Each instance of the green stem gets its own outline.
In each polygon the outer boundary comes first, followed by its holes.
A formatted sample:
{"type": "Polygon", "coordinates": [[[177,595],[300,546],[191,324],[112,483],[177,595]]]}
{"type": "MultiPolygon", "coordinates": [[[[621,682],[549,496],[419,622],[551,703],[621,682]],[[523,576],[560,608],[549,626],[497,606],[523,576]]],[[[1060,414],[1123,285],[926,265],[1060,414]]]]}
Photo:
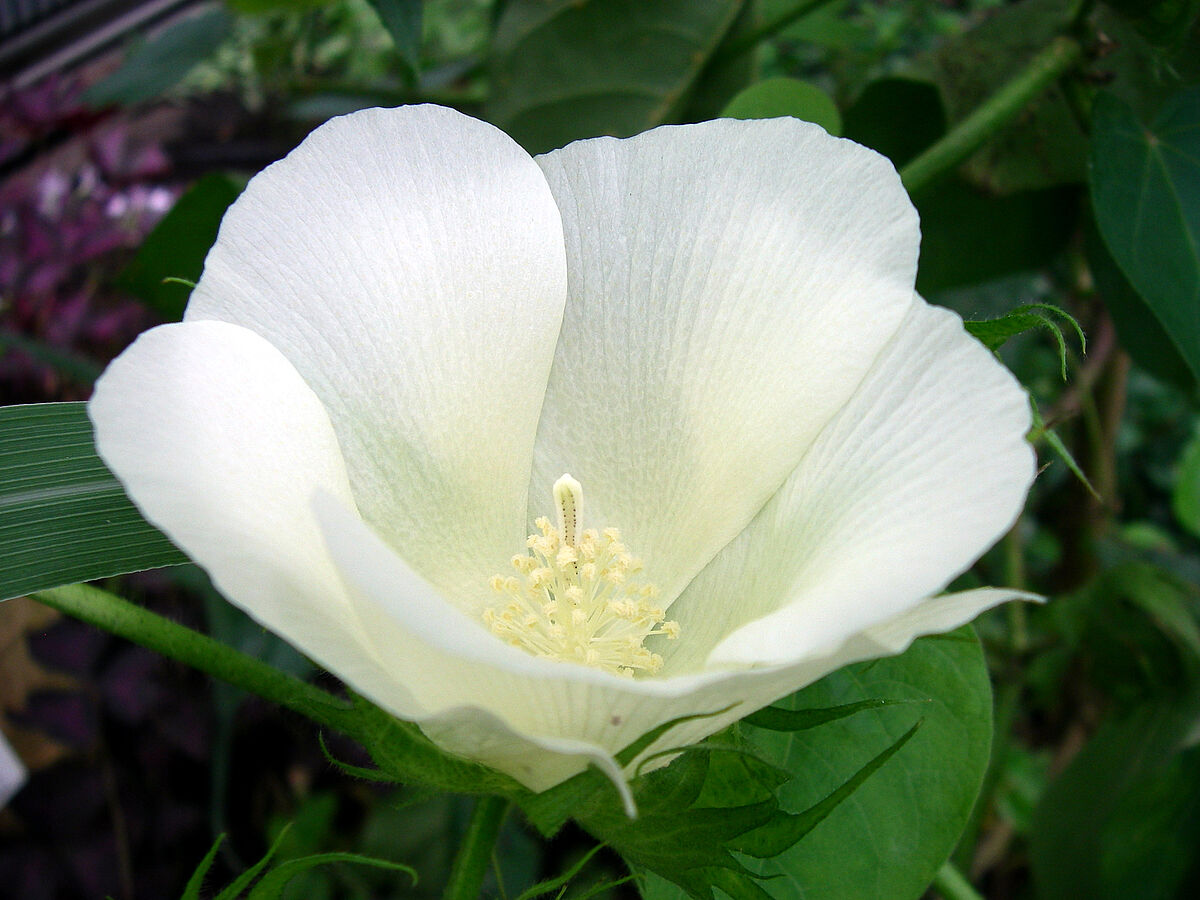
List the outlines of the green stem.
{"type": "Polygon", "coordinates": [[[722,63],[738,57],[755,49],[762,41],[789,26],[794,22],[808,15],[832,0],[806,0],[792,9],[778,15],[762,25],[730,42],[714,55],[711,63],[722,63]]]}
{"type": "Polygon", "coordinates": [[[939,870],[935,876],[932,887],[946,900],[983,900],[982,896],[970,883],[965,876],[954,867],[951,863],[947,862],[939,870]]]}
{"type": "Polygon", "coordinates": [[[454,863],[443,896],[444,900],[478,900],[497,837],[503,820],[509,806],[508,802],[500,797],[484,796],[477,801],[454,863]]]}
{"type": "Polygon", "coordinates": [[[39,602],[200,670],[302,714],[319,723],[353,736],[354,710],[350,704],[322,690],[211,638],[98,588],[79,584],[42,591],[32,596],[39,602]]]}
{"type": "Polygon", "coordinates": [[[901,169],[901,177],[910,194],[918,192],[942,175],[966,160],[991,137],[1014,118],[1032,100],[1083,59],[1083,47],[1077,39],[1064,35],[1055,39],[1033,58],[1024,69],[939,140],[901,169]]]}
{"type": "MultiPolygon", "coordinates": [[[[1025,590],[1027,582],[1023,543],[1020,533],[1022,522],[1020,517],[1005,537],[1003,543],[1006,573],[1005,584],[1012,589],[1025,590]]],[[[1022,657],[1028,649],[1028,634],[1025,603],[1021,602],[1011,602],[1006,605],[1010,635],[1010,648],[1016,658],[1022,657]]]]}

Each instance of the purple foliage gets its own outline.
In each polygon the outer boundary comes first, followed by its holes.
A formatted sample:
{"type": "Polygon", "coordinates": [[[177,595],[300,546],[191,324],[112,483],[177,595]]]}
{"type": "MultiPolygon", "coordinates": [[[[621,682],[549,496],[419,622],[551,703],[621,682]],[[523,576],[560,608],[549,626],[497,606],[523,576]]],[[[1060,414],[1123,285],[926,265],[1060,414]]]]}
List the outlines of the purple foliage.
{"type": "MultiPolygon", "coordinates": [[[[60,78],[32,88],[0,95],[0,167],[14,170],[0,186],[0,331],[40,342],[52,349],[102,362],[113,355],[150,322],[146,309],[110,288],[111,277],[178,197],[178,189],[166,181],[170,165],[160,145],[138,134],[133,121],[122,115],[97,116],[79,103],[79,87],[60,78]]],[[[0,357],[0,398],[7,402],[61,398],[64,386],[61,372],[35,354],[12,349],[0,357]]]]}

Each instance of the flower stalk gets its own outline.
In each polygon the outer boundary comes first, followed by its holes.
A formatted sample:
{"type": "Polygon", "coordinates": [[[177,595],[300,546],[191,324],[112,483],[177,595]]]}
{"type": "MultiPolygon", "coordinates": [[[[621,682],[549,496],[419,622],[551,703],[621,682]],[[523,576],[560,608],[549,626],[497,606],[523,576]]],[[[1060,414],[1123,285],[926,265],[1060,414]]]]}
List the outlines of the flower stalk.
{"type": "Polygon", "coordinates": [[[484,796],[477,801],[457,855],[443,896],[444,900],[476,900],[480,895],[482,885],[498,834],[510,804],[501,797],[484,796]]]}
{"type": "Polygon", "coordinates": [[[990,138],[1011,121],[1036,97],[1082,60],[1084,53],[1082,44],[1074,37],[1064,35],[1055,39],[1033,58],[1023,70],[941,138],[900,170],[901,179],[910,194],[916,194],[947,172],[966,160],[990,138]]]}
{"type": "Polygon", "coordinates": [[[82,583],[39,592],[32,598],[50,607],[200,670],[308,717],[318,723],[347,734],[353,734],[354,709],[349,703],[207,636],[103,590],[82,583]]]}

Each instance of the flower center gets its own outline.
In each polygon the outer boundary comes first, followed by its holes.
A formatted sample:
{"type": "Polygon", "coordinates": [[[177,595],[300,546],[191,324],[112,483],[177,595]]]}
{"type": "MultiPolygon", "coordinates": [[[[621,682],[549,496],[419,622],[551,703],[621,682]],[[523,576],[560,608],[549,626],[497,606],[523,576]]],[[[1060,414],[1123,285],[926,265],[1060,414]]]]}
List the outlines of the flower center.
{"type": "Polygon", "coordinates": [[[666,620],[664,611],[653,604],[659,589],[641,579],[642,562],[629,554],[616,528],[580,531],[582,492],[579,482],[565,474],[554,484],[553,493],[558,513],[558,529],[544,516],[535,521],[539,532],[527,537],[528,553],[515,555],[510,562],[516,574],[492,576],[491,588],[509,599],[505,605],[486,609],[482,617],[495,634],[535,655],[588,665],[631,678],[636,671],[657,672],[663,664],[662,657],[644,647],[645,638],[656,635],[678,638],[679,623],[666,620]]]}

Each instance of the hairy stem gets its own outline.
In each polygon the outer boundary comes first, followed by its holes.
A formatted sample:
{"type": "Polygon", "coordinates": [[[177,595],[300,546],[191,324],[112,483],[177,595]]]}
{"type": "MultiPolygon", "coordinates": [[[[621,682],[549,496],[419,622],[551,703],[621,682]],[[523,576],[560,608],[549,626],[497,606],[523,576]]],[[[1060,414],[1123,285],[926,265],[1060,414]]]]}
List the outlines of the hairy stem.
{"type": "Polygon", "coordinates": [[[492,852],[503,820],[509,806],[507,801],[498,797],[484,796],[477,801],[454,863],[443,896],[444,900],[478,900],[482,884],[492,857],[492,852]]]}
{"type": "Polygon", "coordinates": [[[1033,99],[1083,59],[1083,47],[1077,39],[1065,35],[1056,38],[1032,59],[1024,69],[940,139],[904,167],[900,174],[909,193],[916,193],[967,159],[991,137],[1007,124],[1033,99]]]}
{"type": "Polygon", "coordinates": [[[214,676],[304,715],[316,722],[353,736],[353,709],[350,704],[322,690],[211,638],[98,588],[78,584],[42,591],[32,596],[39,602],[214,676]]]}

